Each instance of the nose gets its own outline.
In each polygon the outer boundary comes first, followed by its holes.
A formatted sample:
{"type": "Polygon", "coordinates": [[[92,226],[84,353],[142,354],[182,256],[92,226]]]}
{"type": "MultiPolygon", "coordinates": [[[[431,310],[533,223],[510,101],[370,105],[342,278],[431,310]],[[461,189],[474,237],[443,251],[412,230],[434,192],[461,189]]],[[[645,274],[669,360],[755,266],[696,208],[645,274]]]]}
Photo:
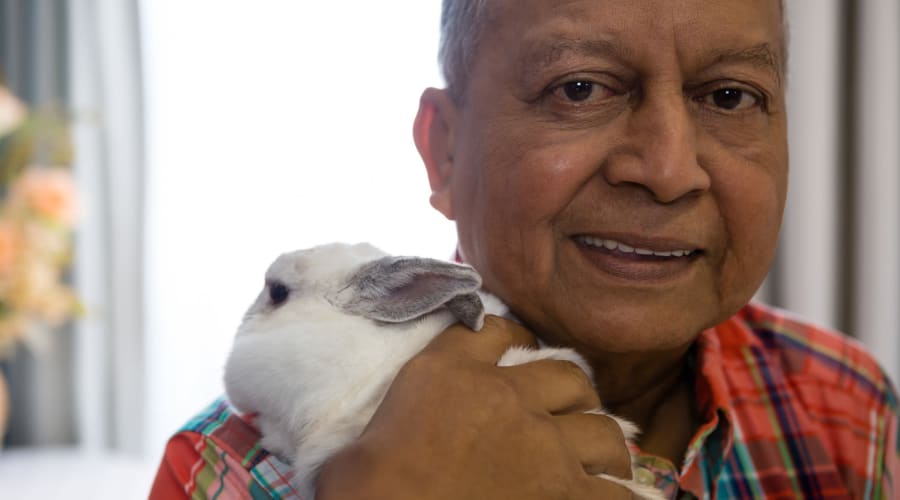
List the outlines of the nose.
{"type": "Polygon", "coordinates": [[[649,192],[656,201],[662,203],[671,203],[706,190],[710,187],[710,178],[707,171],[699,164],[697,146],[697,128],[692,118],[683,94],[679,91],[666,94],[647,95],[637,103],[629,116],[621,147],[611,152],[604,165],[604,175],[609,183],[616,186],[638,186],[649,192]]]}

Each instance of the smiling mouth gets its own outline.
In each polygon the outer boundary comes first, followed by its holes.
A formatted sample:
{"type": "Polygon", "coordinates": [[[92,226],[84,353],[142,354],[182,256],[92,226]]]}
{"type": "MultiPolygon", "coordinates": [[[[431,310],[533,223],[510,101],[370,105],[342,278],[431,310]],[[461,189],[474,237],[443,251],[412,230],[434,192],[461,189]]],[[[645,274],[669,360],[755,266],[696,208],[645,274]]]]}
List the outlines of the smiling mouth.
{"type": "Polygon", "coordinates": [[[606,239],[584,235],[575,236],[576,241],[585,246],[612,254],[618,254],[622,256],[627,256],[642,257],[654,260],[661,260],[685,258],[690,258],[701,253],[701,250],[693,248],[655,249],[631,246],[619,241],[612,239],[606,239]]]}
{"type": "Polygon", "coordinates": [[[573,238],[584,257],[596,267],[608,274],[627,281],[651,283],[671,280],[692,268],[692,264],[704,254],[703,249],[693,248],[688,244],[675,242],[647,241],[640,246],[626,243],[615,239],[584,235],[578,235],[573,238]]]}

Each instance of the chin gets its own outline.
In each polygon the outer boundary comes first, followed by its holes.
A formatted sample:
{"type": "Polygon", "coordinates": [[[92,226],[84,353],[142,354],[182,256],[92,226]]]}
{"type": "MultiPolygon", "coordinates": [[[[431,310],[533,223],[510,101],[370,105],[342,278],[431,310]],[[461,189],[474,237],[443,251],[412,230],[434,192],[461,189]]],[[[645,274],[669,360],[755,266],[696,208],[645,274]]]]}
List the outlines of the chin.
{"type": "Polygon", "coordinates": [[[572,347],[584,353],[627,353],[665,351],[683,349],[694,341],[703,330],[717,324],[734,313],[709,308],[658,306],[647,305],[638,308],[619,305],[594,306],[590,309],[565,307],[549,314],[525,314],[522,319],[546,342],[557,345],[572,347]]]}

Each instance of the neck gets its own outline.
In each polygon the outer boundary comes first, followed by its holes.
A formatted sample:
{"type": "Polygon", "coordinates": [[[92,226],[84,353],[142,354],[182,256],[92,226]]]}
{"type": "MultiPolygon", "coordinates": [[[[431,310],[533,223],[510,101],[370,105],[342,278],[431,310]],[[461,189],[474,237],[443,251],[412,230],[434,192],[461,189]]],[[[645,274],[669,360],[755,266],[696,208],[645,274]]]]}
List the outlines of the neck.
{"type": "Polygon", "coordinates": [[[679,467],[685,451],[697,427],[698,412],[693,387],[693,374],[687,365],[689,346],[677,350],[658,353],[637,355],[619,354],[595,356],[589,359],[595,374],[595,383],[602,403],[606,409],[637,424],[642,432],[637,442],[643,452],[665,457],[679,467]]]}

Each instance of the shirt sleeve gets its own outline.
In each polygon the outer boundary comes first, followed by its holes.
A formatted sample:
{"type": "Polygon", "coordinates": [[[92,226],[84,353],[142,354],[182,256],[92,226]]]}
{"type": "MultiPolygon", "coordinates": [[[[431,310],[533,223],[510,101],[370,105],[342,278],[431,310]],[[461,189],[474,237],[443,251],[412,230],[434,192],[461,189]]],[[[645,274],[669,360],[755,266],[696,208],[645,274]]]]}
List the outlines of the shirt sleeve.
{"type": "Polygon", "coordinates": [[[218,446],[213,439],[200,433],[188,431],[182,431],[172,437],[168,442],[149,496],[150,500],[161,500],[191,498],[196,500],[211,498],[222,500],[241,499],[267,499],[271,497],[246,468],[242,466],[240,458],[234,456],[228,448],[218,446]]]}
{"type": "Polygon", "coordinates": [[[194,478],[194,471],[202,468],[204,460],[197,446],[202,438],[199,434],[183,432],[172,437],[167,444],[149,495],[149,500],[158,500],[190,498],[196,485],[194,478]]]}
{"type": "Polygon", "coordinates": [[[898,436],[898,426],[900,426],[900,417],[897,410],[897,393],[890,387],[885,397],[890,401],[884,406],[887,410],[883,421],[885,426],[883,435],[884,441],[883,450],[884,462],[883,473],[880,483],[882,492],[874,492],[873,498],[884,498],[889,499],[900,498],[900,461],[900,436],[898,436]]]}

